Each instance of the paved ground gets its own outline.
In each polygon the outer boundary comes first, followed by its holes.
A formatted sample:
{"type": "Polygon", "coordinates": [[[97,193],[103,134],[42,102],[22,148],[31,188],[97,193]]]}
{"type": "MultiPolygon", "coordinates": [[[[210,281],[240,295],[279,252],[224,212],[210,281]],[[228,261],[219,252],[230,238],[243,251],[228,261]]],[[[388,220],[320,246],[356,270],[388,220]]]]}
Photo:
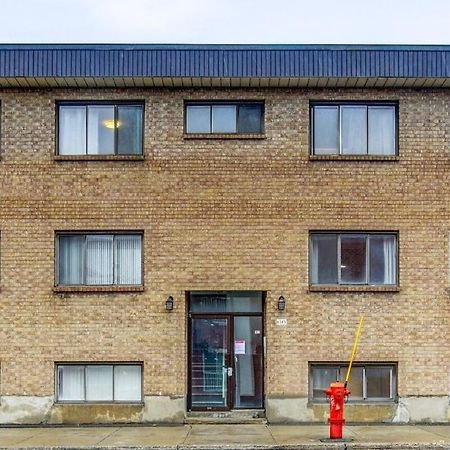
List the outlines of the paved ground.
{"type": "Polygon", "coordinates": [[[204,425],[158,426],[66,427],[0,428],[0,449],[33,449],[37,448],[70,449],[109,449],[113,448],[124,449],[170,449],[183,450],[224,448],[228,450],[241,449],[275,450],[366,449],[450,449],[450,425],[390,425],[346,426],[344,436],[352,442],[321,443],[321,439],[328,437],[328,427],[324,425],[204,425]]]}

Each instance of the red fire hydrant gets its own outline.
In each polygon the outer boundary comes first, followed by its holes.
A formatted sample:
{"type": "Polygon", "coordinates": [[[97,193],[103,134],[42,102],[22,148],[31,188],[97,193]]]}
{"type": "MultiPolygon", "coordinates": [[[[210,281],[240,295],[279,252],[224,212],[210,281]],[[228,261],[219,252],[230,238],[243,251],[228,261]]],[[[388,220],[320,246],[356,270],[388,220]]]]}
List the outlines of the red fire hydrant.
{"type": "Polygon", "coordinates": [[[328,420],[330,425],[330,439],[342,439],[343,433],[343,426],[345,422],[344,413],[344,402],[350,393],[350,392],[346,387],[344,383],[338,382],[331,383],[329,388],[325,390],[325,394],[329,397],[330,407],[330,416],[328,420]]]}

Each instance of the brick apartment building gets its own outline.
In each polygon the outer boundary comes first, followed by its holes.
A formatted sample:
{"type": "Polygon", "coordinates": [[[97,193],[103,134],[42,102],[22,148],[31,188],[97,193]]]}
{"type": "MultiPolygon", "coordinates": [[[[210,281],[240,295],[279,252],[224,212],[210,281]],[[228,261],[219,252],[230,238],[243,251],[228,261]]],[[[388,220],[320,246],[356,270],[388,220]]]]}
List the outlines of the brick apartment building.
{"type": "Polygon", "coordinates": [[[322,390],[333,380],[343,377],[360,314],[366,318],[350,386],[352,393],[346,410],[348,421],[449,421],[450,331],[449,250],[450,208],[450,47],[428,46],[0,45],[0,371],[0,423],[147,422],[179,422],[209,415],[240,420],[264,416],[270,421],[325,421],[328,407],[322,390]]]}

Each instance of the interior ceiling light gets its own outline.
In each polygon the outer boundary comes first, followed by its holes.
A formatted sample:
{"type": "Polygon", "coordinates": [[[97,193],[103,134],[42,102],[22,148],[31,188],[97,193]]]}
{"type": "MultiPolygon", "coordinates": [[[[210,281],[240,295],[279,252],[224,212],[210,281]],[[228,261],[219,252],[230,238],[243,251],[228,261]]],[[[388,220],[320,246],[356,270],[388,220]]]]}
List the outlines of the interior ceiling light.
{"type": "Polygon", "coordinates": [[[112,129],[120,127],[121,123],[120,121],[116,121],[115,123],[114,119],[107,119],[102,122],[105,127],[109,129],[112,129]]]}

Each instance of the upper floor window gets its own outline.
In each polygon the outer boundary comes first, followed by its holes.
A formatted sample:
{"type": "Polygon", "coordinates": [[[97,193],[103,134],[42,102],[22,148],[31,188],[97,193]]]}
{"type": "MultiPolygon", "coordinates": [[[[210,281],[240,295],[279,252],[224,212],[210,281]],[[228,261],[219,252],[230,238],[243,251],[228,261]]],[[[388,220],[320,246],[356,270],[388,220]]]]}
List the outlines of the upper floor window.
{"type": "Polygon", "coordinates": [[[393,156],[397,154],[397,104],[391,103],[370,103],[366,104],[356,103],[322,103],[316,102],[311,104],[312,132],[312,155],[366,155],[393,156]]]}
{"type": "Polygon", "coordinates": [[[310,284],[369,285],[397,285],[397,233],[340,233],[316,232],[310,234],[310,284]]]}
{"type": "MultiPolygon", "coordinates": [[[[396,365],[392,364],[378,363],[359,364],[357,363],[352,366],[348,387],[351,393],[349,401],[393,401],[396,396],[396,365]]],[[[310,366],[310,398],[314,401],[326,401],[326,396],[324,390],[328,388],[331,383],[337,380],[344,380],[349,366],[345,364],[322,364],[312,363],[310,366]]]]}
{"type": "Polygon", "coordinates": [[[192,103],[190,102],[185,104],[185,133],[227,134],[263,134],[263,103],[239,102],[233,103],[218,102],[210,103],[198,102],[192,103]]]}
{"type": "Polygon", "coordinates": [[[57,239],[57,285],[64,286],[88,285],[92,286],[111,285],[142,285],[142,234],[91,234],[58,234],[57,239]]]}
{"type": "Polygon", "coordinates": [[[102,363],[100,364],[61,364],[57,365],[57,400],[63,402],[142,402],[142,364],[112,364],[102,363]]]}
{"type": "Polygon", "coordinates": [[[72,103],[60,102],[58,106],[58,155],[143,155],[143,104],[125,103],[72,103]]]}

